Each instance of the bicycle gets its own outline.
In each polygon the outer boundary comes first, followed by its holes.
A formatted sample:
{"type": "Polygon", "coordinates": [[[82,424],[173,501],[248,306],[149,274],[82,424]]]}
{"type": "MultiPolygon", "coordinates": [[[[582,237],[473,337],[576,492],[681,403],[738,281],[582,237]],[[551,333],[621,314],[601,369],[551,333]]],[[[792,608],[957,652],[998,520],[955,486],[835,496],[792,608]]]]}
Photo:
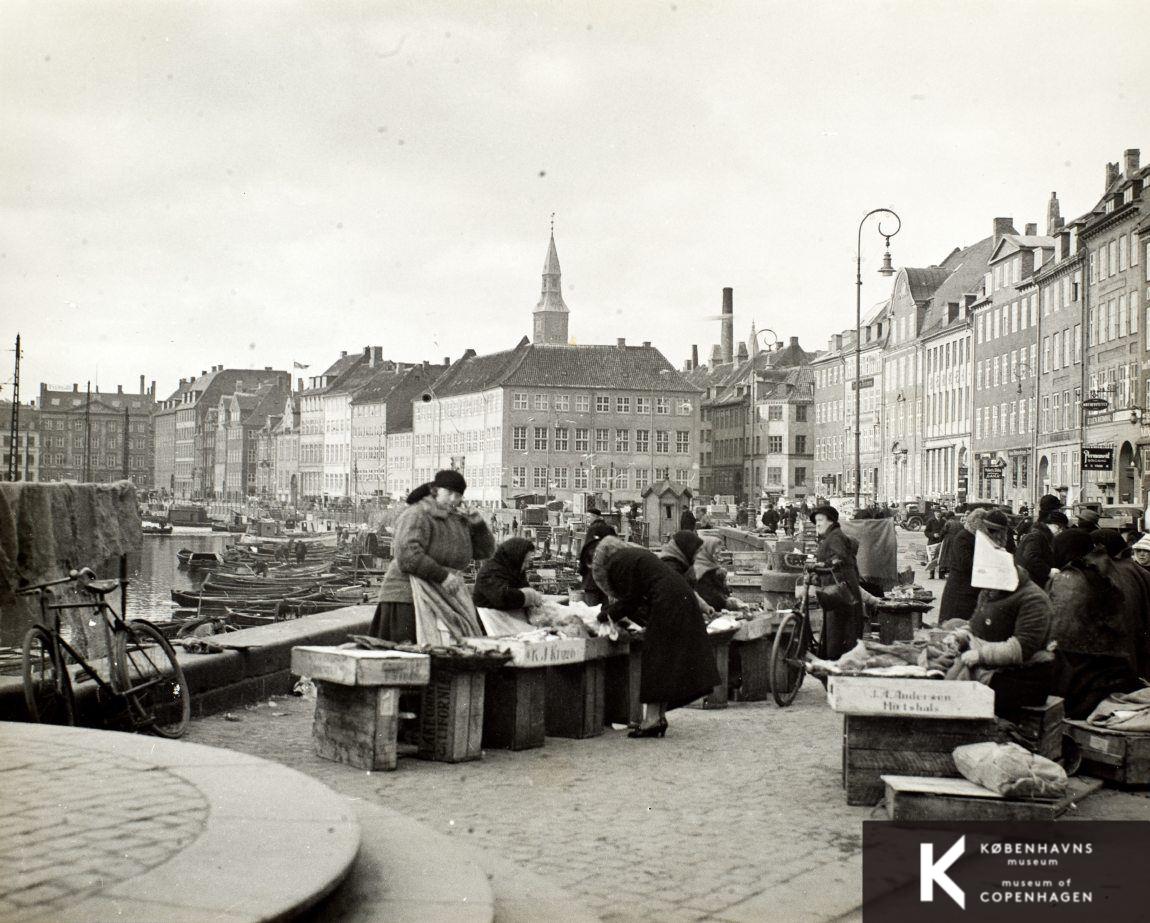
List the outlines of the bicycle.
{"type": "Polygon", "coordinates": [[[818,638],[815,634],[810,619],[811,598],[810,587],[816,584],[816,578],[833,574],[833,567],[815,562],[811,556],[789,553],[786,557],[788,566],[797,566],[800,562],[803,569],[801,607],[786,614],[778,626],[772,646],[768,668],[769,683],[773,698],[779,707],[786,707],[793,703],[806,675],[806,655],[809,649],[818,647],[818,638]]]}
{"type": "Polygon", "coordinates": [[[187,729],[191,711],[190,692],[172,646],[156,627],[144,619],[125,620],[107,601],[107,594],[121,590],[121,609],[125,608],[127,581],[119,579],[97,580],[91,569],[72,570],[66,578],[22,588],[17,594],[38,597],[42,622],[31,627],[24,636],[22,664],[25,699],[30,718],[39,723],[76,724],[72,663],[78,667],[76,682],[94,681],[97,686],[97,701],[106,707],[110,702],[120,704],[132,731],[145,730],[163,738],[181,738],[187,729]],[[69,610],[90,610],[93,618],[100,618],[107,643],[109,680],[104,678],[61,634],[60,613],[69,610]],[[72,583],[94,599],[77,603],[53,603],[53,588],[72,583]]]}

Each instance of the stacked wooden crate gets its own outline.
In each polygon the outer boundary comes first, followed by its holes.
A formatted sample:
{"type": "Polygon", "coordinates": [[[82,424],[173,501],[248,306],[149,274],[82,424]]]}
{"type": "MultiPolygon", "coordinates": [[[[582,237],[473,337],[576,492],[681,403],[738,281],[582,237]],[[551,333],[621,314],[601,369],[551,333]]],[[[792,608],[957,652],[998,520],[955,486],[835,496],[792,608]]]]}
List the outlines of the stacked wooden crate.
{"type": "Polygon", "coordinates": [[[1061,760],[1063,745],[1065,711],[1063,698],[1049,696],[1043,706],[1023,707],[1003,716],[1012,724],[1017,733],[1002,735],[1004,739],[1015,741],[1032,752],[1055,761],[1061,760]]]}

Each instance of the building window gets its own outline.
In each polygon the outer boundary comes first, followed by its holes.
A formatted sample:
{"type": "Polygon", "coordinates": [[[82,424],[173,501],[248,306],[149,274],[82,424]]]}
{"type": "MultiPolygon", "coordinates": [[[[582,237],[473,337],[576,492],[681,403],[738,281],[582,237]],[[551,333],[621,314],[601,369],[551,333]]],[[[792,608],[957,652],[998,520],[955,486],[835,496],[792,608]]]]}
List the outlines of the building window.
{"type": "Polygon", "coordinates": [[[539,451],[546,451],[548,448],[548,429],[545,427],[536,426],[533,433],[534,441],[534,450],[539,451]]]}
{"type": "Polygon", "coordinates": [[[597,452],[605,452],[609,451],[609,440],[610,430],[605,428],[597,428],[595,431],[595,446],[594,450],[597,452]]]}
{"type": "Polygon", "coordinates": [[[646,453],[650,452],[650,430],[644,429],[638,429],[636,432],[636,452],[641,453],[646,453]]]}
{"type": "Polygon", "coordinates": [[[588,488],[588,468],[580,466],[575,469],[574,474],[574,489],[579,490],[584,490],[588,488]]]}
{"type": "Polygon", "coordinates": [[[808,406],[804,404],[795,405],[795,422],[807,422],[808,416],[808,406]]]}
{"type": "Polygon", "coordinates": [[[767,474],[767,485],[777,486],[782,484],[782,479],[781,481],[782,467],[768,466],[766,470],[767,474]]]}
{"type": "Polygon", "coordinates": [[[768,454],[781,454],[783,450],[782,440],[784,438],[780,435],[768,435],[767,440],[767,450],[768,454]]]}
{"type": "Polygon", "coordinates": [[[513,409],[518,410],[529,410],[528,395],[529,394],[517,392],[513,394],[513,409]]]}
{"type": "Polygon", "coordinates": [[[640,397],[636,397],[636,413],[641,414],[651,414],[651,401],[649,397],[638,396],[640,397]]]}
{"type": "Polygon", "coordinates": [[[527,451],[527,426],[513,426],[513,439],[512,446],[513,450],[527,451]]]}
{"type": "Polygon", "coordinates": [[[596,395],[596,413],[610,413],[610,397],[603,395],[596,395]]]}
{"type": "Polygon", "coordinates": [[[767,417],[768,421],[779,421],[783,420],[783,406],[780,404],[772,404],[768,406],[768,413],[767,417]]]}
{"type": "Polygon", "coordinates": [[[689,485],[690,473],[689,469],[680,469],[675,469],[675,480],[677,484],[684,486],[689,485]]]}
{"type": "Polygon", "coordinates": [[[806,454],[807,450],[807,437],[804,435],[795,435],[795,453],[801,455],[806,454]]]}
{"type": "Polygon", "coordinates": [[[512,471],[512,481],[511,486],[514,488],[522,488],[526,487],[526,466],[513,466],[512,471]]]}
{"type": "Polygon", "coordinates": [[[560,466],[553,469],[554,477],[554,485],[557,490],[564,490],[568,489],[568,468],[565,466],[560,466]]]}
{"type": "Polygon", "coordinates": [[[656,415],[670,415],[670,399],[666,397],[657,397],[655,401],[655,411],[656,415]]]}
{"type": "Polygon", "coordinates": [[[547,470],[545,467],[535,466],[533,469],[533,488],[538,489],[547,489],[547,470]]]}
{"type": "Polygon", "coordinates": [[[575,395],[575,412],[582,413],[588,412],[590,407],[590,397],[587,395],[575,395]]]}
{"type": "Polygon", "coordinates": [[[630,451],[630,431],[626,429],[619,429],[615,431],[615,451],[618,453],[626,453],[630,451]]]}
{"type": "Polygon", "coordinates": [[[686,454],[690,452],[690,431],[676,430],[676,452],[682,454],[686,454]]]}
{"type": "Polygon", "coordinates": [[[802,487],[806,486],[806,473],[807,469],[804,467],[796,467],[794,470],[794,487],[802,487]]]}
{"type": "Polygon", "coordinates": [[[575,428],[575,437],[574,448],[576,452],[585,452],[589,451],[589,429],[585,428],[575,428]]]}
{"type": "Polygon", "coordinates": [[[655,433],[655,451],[659,454],[665,454],[669,453],[669,432],[664,430],[657,430],[655,433]]]}
{"type": "Polygon", "coordinates": [[[534,394],[533,406],[536,411],[547,411],[549,408],[549,394],[534,394]]]}
{"type": "Polygon", "coordinates": [[[670,480],[670,467],[656,467],[654,470],[656,481],[670,480]]]}
{"type": "Polygon", "coordinates": [[[625,414],[623,413],[629,414],[630,410],[631,400],[629,396],[617,396],[615,404],[616,413],[625,414]]]}
{"type": "Polygon", "coordinates": [[[593,470],[593,487],[598,490],[607,489],[608,485],[608,469],[603,466],[596,466],[593,470]]]}
{"type": "Polygon", "coordinates": [[[568,451],[568,429],[564,427],[556,427],[554,431],[554,447],[556,451],[563,452],[568,451]]]}
{"type": "Polygon", "coordinates": [[[639,491],[646,489],[650,484],[650,470],[645,467],[636,468],[636,489],[641,490],[639,491]]]}
{"type": "Polygon", "coordinates": [[[554,406],[556,411],[563,412],[569,411],[570,405],[570,400],[569,395],[563,394],[554,396],[554,406]]]}

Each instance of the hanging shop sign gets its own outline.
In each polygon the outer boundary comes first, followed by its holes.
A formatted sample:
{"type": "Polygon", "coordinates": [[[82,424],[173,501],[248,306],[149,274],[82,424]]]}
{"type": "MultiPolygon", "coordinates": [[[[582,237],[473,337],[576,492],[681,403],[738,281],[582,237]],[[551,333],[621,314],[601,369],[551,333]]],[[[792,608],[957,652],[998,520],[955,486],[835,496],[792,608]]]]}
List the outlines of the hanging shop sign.
{"type": "Polygon", "coordinates": [[[1106,411],[1109,407],[1109,403],[1106,399],[1098,397],[1092,397],[1082,400],[1082,406],[1083,410],[1088,413],[1097,413],[1106,411]]]}
{"type": "Polygon", "coordinates": [[[851,383],[851,390],[856,390],[856,386],[858,388],[865,389],[873,387],[875,381],[873,377],[867,377],[858,381],[852,380],[851,383]]]}
{"type": "Polygon", "coordinates": [[[1114,447],[1082,447],[1081,452],[1081,470],[1088,471],[1112,471],[1114,447]]]}

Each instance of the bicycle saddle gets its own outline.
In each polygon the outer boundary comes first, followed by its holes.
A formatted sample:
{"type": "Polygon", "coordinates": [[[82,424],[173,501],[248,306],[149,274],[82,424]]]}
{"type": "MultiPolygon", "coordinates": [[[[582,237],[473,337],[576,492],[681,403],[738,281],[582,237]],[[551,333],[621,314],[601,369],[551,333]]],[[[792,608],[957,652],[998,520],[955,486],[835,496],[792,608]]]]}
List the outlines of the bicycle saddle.
{"type": "Polygon", "coordinates": [[[85,589],[97,595],[104,596],[120,587],[120,582],[116,579],[106,579],[104,580],[90,580],[83,584],[85,589]]]}

